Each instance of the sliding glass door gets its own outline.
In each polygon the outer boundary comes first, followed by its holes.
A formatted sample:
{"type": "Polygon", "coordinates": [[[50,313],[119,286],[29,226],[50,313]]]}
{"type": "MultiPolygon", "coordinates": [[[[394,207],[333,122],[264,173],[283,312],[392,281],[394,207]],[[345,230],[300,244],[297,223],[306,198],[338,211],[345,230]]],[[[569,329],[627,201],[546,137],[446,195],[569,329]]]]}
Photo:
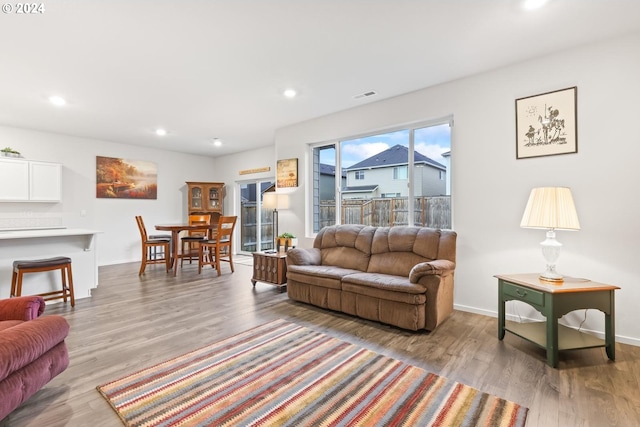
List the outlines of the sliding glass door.
{"type": "Polygon", "coordinates": [[[240,239],[238,245],[238,252],[247,254],[259,251],[269,250],[273,248],[274,244],[273,209],[269,209],[262,206],[263,202],[263,195],[265,191],[274,188],[276,182],[270,181],[252,181],[250,182],[239,183],[240,204],[239,233],[236,231],[237,235],[240,239]]]}

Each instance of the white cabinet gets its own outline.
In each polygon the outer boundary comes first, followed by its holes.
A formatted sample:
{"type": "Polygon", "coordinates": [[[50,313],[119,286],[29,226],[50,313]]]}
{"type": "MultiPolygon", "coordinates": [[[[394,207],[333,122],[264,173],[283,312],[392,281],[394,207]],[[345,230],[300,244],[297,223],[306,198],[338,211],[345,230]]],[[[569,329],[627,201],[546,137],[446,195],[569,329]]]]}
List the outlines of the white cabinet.
{"type": "Polygon", "coordinates": [[[61,201],[61,164],[57,163],[38,162],[30,161],[29,170],[29,197],[30,201],[52,202],[57,202],[61,201]]]}
{"type": "Polygon", "coordinates": [[[4,159],[0,158],[0,201],[29,201],[29,162],[25,160],[4,159]]]}
{"type": "Polygon", "coordinates": [[[5,202],[57,202],[61,201],[61,179],[62,165],[58,163],[54,163],[35,161],[31,161],[20,159],[4,159],[0,158],[0,201],[5,202]]]}

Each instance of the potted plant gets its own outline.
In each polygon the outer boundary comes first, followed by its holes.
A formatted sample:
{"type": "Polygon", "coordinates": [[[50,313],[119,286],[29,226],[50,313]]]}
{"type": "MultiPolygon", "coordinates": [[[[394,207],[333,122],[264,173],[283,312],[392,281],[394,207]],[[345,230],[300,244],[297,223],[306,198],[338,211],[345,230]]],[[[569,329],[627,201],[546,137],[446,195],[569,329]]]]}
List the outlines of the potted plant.
{"type": "Polygon", "coordinates": [[[297,246],[297,238],[292,233],[284,232],[279,235],[276,240],[276,248],[279,252],[281,247],[283,247],[286,252],[289,248],[293,248],[297,246]]]}
{"type": "Polygon", "coordinates": [[[6,147],[2,149],[1,148],[0,153],[2,153],[2,156],[9,157],[19,157],[21,153],[15,150],[10,147],[6,147]]]}

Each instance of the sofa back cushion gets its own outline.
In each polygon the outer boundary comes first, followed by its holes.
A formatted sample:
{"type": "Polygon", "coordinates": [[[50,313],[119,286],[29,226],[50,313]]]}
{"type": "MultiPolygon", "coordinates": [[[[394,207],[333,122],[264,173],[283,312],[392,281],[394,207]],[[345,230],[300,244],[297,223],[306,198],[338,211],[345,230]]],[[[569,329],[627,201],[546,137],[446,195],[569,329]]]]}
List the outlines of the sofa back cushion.
{"type": "Polygon", "coordinates": [[[322,265],[330,265],[354,270],[367,271],[368,266],[371,253],[372,241],[376,229],[375,227],[360,225],[335,225],[326,227],[319,232],[314,241],[314,247],[321,250],[322,265]]]}
{"type": "Polygon", "coordinates": [[[370,262],[367,271],[373,273],[381,273],[408,277],[412,267],[419,263],[438,259],[438,255],[441,237],[441,230],[423,227],[395,226],[397,227],[378,227],[373,238],[370,262]]]}

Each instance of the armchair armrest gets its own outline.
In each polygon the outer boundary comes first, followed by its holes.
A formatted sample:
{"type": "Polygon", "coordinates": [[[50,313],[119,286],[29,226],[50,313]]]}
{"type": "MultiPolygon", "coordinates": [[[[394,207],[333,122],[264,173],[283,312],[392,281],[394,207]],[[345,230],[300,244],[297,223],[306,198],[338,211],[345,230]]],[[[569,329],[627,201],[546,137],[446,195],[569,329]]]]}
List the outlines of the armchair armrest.
{"type": "Polygon", "coordinates": [[[37,359],[66,338],[69,332],[69,325],[65,318],[56,315],[46,316],[22,323],[0,332],[0,381],[12,373],[37,359]]]}
{"type": "Polygon", "coordinates": [[[23,297],[18,297],[0,300],[0,320],[20,320],[25,321],[35,319],[43,313],[45,309],[45,302],[43,298],[39,296],[21,296],[23,297]]]}
{"type": "Polygon", "coordinates": [[[447,260],[435,260],[433,261],[425,262],[417,264],[410,270],[409,278],[411,283],[417,283],[423,276],[430,275],[437,275],[444,276],[453,272],[455,268],[455,263],[447,260]]]}
{"type": "Polygon", "coordinates": [[[321,254],[320,249],[314,248],[296,248],[290,249],[287,253],[287,265],[321,265],[321,254]]]}

